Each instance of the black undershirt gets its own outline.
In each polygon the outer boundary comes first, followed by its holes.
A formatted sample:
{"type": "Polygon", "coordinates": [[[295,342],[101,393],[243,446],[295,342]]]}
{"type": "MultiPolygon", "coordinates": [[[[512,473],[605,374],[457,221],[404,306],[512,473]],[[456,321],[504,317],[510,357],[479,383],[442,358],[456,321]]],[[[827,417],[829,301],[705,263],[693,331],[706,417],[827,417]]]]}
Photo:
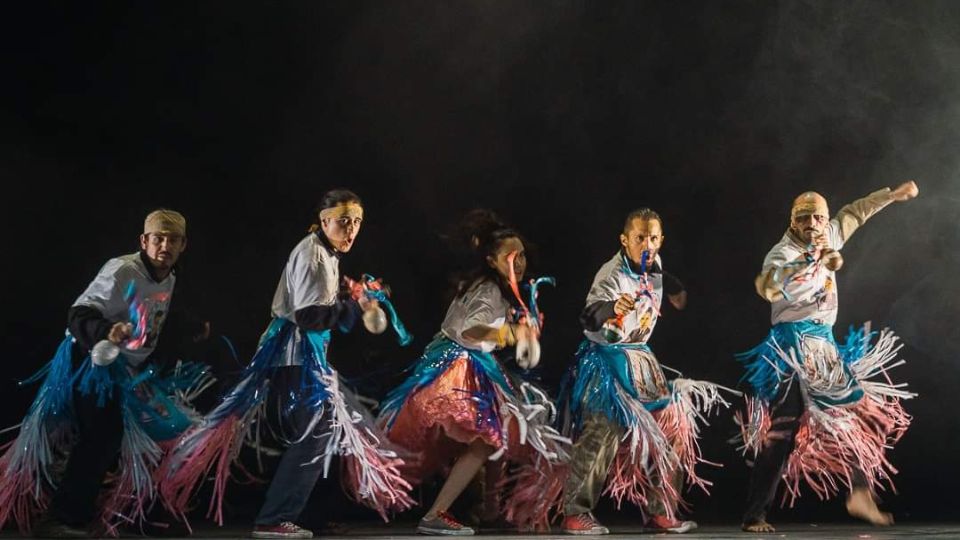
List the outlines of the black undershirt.
{"type": "MultiPolygon", "coordinates": [[[[294,315],[297,326],[305,330],[312,330],[321,331],[338,327],[345,331],[351,329],[361,312],[358,302],[351,297],[348,291],[341,290],[338,294],[334,304],[321,306],[314,305],[297,310],[294,315]]],[[[342,254],[332,246],[325,234],[321,230],[314,233],[327,250],[332,253],[335,258],[340,259],[342,254]]]]}

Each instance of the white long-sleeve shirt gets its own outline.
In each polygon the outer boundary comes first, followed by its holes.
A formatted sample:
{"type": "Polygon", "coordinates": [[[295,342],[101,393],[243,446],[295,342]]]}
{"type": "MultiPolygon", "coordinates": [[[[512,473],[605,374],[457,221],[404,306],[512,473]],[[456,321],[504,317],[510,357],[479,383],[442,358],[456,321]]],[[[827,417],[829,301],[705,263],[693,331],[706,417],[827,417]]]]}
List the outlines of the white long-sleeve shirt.
{"type": "MultiPolygon", "coordinates": [[[[786,279],[777,275],[785,272],[785,266],[801,257],[808,247],[788,230],[777,244],[769,251],[764,260],[757,293],[771,301],[771,324],[812,320],[831,325],[836,321],[838,309],[838,292],[835,272],[820,264],[805,274],[803,279],[786,279]],[[782,294],[781,287],[787,293],[782,294]]],[[[885,188],[844,206],[827,225],[824,234],[831,249],[840,250],[858,228],[871,217],[892,202],[889,189],[885,188]]]]}

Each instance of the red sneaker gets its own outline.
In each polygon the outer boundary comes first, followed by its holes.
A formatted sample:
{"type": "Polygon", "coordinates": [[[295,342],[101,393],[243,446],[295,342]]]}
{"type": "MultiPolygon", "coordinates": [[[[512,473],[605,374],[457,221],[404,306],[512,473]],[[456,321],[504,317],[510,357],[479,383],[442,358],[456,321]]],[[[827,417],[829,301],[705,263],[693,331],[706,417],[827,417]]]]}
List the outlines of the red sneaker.
{"type": "Polygon", "coordinates": [[[302,528],[291,522],[287,521],[272,525],[255,525],[254,529],[251,535],[254,538],[287,538],[306,539],[313,538],[312,531],[302,528]]]}
{"type": "Polygon", "coordinates": [[[682,534],[697,528],[698,524],[694,521],[687,521],[671,520],[665,516],[653,516],[646,524],[644,528],[653,532],[662,532],[682,534]]]}
{"type": "Polygon", "coordinates": [[[587,512],[579,514],[565,517],[562,526],[564,534],[581,535],[604,535],[609,534],[609,529],[598,522],[590,512],[587,512]]]}
{"type": "Polygon", "coordinates": [[[436,517],[429,519],[426,516],[422,518],[417,528],[417,533],[425,535],[440,535],[463,536],[474,535],[475,531],[470,527],[464,525],[455,519],[452,515],[447,512],[439,512],[436,517]]]}

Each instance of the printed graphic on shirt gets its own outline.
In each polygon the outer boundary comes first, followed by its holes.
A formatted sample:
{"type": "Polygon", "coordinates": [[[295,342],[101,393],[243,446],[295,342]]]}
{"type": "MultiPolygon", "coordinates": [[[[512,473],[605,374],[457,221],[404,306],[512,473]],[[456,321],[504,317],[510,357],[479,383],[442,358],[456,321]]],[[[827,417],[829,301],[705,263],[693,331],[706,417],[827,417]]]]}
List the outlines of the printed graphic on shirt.
{"type": "Polygon", "coordinates": [[[160,292],[141,299],[147,311],[147,337],[145,346],[149,348],[154,348],[157,344],[161,330],[167,314],[167,308],[170,295],[168,293],[160,292]]]}
{"type": "Polygon", "coordinates": [[[815,295],[817,305],[819,310],[824,311],[834,310],[838,309],[838,298],[832,277],[828,275],[825,280],[824,285],[815,295]]]}
{"type": "MultiPolygon", "coordinates": [[[[638,313],[638,323],[637,327],[630,335],[630,342],[641,343],[646,342],[652,334],[654,324],[656,320],[656,314],[654,310],[654,306],[647,302],[642,302],[642,307],[638,313]]],[[[641,304],[639,300],[637,304],[641,304]]]]}

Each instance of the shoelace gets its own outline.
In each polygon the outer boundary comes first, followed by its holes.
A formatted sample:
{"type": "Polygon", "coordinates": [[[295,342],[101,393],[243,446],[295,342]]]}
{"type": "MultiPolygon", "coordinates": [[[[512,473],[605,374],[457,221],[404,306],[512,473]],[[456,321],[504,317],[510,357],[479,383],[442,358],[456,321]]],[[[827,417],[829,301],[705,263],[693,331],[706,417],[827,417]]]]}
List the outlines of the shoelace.
{"type": "Polygon", "coordinates": [[[441,512],[436,515],[447,525],[458,529],[464,526],[460,523],[447,512],[441,512]]]}
{"type": "Polygon", "coordinates": [[[593,516],[589,513],[584,513],[576,517],[577,523],[585,528],[593,528],[598,526],[598,524],[593,516]]]}
{"type": "Polygon", "coordinates": [[[287,532],[298,532],[302,529],[298,526],[292,522],[287,521],[280,523],[280,528],[287,532]]]}

